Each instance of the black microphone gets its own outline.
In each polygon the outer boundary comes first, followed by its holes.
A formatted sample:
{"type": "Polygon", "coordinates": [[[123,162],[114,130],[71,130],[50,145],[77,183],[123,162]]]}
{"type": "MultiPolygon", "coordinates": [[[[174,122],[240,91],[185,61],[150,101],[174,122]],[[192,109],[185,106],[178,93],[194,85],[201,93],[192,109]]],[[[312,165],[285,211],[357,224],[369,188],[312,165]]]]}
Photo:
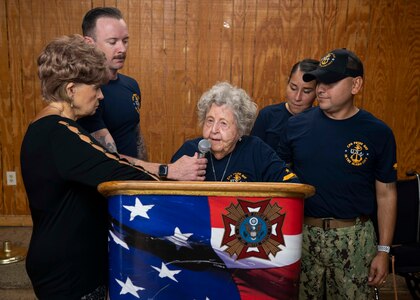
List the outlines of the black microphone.
{"type": "Polygon", "coordinates": [[[211,148],[211,144],[209,140],[205,139],[202,139],[198,144],[198,148],[199,152],[200,152],[198,157],[201,158],[205,156],[207,152],[209,152],[211,148]]]}

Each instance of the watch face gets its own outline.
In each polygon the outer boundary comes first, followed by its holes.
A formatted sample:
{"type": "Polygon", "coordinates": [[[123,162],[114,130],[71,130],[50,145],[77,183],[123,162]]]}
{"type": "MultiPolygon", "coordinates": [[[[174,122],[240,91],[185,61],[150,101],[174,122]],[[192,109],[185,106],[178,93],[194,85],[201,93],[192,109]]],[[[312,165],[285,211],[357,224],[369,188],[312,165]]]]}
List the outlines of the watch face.
{"type": "Polygon", "coordinates": [[[160,165],[159,168],[159,176],[164,177],[166,177],[168,173],[168,166],[166,165],[160,165]]]}

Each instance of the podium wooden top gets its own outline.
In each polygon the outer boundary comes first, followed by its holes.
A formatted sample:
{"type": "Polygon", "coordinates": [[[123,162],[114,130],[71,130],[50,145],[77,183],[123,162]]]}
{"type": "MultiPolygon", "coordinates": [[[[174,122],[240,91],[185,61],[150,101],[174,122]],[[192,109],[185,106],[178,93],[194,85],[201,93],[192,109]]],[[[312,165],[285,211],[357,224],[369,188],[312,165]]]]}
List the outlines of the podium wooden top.
{"type": "Polygon", "coordinates": [[[199,181],[111,181],[102,183],[98,187],[99,192],[106,197],[117,195],[184,195],[207,196],[237,196],[260,197],[273,197],[306,198],[312,196],[315,192],[315,188],[310,185],[294,183],[258,182],[221,182],[199,181]]]}

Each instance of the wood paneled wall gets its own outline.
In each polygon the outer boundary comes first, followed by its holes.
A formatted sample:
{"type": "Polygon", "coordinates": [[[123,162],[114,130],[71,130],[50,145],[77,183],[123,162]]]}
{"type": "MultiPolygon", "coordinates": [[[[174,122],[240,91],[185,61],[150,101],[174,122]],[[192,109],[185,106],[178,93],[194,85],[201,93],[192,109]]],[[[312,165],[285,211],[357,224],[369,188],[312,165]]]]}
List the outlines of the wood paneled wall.
{"type": "Polygon", "coordinates": [[[129,26],[130,44],[127,61],[123,72],[138,79],[142,92],[141,123],[151,161],[167,162],[184,140],[200,135],[195,112],[196,102],[202,93],[218,81],[226,80],[245,89],[255,100],[260,108],[283,100],[289,69],[295,61],[308,57],[319,58],[331,49],[345,47],[357,53],[364,62],[366,73],[364,90],[357,98],[357,104],[386,122],[394,131],[398,146],[399,177],[403,179],[408,168],[420,171],[419,118],[420,60],[420,1],[412,0],[128,0],[83,0],[79,1],[61,0],[50,1],[38,0],[0,0],[0,163],[1,167],[0,204],[0,225],[24,224],[29,211],[20,172],[19,155],[21,141],[27,125],[42,106],[39,83],[36,73],[36,58],[47,42],[60,35],[81,32],[81,20],[86,11],[95,6],[116,6],[121,9],[129,26]],[[6,171],[16,171],[18,176],[17,186],[6,186],[6,171]]]}

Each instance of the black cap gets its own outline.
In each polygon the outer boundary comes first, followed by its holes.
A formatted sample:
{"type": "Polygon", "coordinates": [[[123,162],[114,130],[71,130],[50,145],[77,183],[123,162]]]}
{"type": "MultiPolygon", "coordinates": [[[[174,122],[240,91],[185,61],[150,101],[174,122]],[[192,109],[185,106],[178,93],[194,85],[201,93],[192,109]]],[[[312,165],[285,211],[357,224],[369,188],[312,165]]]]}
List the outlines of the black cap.
{"type": "Polygon", "coordinates": [[[316,79],[318,82],[327,83],[327,84],[336,82],[348,77],[352,77],[363,76],[363,65],[359,58],[352,52],[344,48],[340,49],[336,49],[332,51],[327,54],[321,59],[319,64],[316,70],[303,74],[303,81],[308,82],[316,79]]]}

